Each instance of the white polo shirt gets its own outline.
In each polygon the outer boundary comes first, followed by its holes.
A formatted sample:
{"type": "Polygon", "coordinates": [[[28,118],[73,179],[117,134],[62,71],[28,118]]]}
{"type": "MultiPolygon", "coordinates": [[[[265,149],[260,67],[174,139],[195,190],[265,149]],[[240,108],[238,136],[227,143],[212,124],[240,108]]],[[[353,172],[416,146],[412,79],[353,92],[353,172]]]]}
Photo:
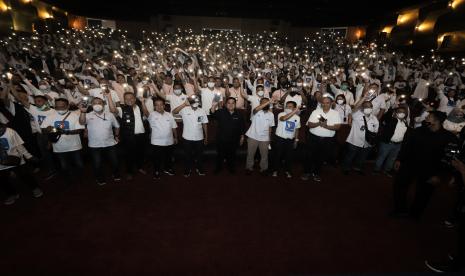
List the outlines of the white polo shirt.
{"type": "Polygon", "coordinates": [[[265,112],[261,110],[255,114],[251,120],[251,124],[247,132],[246,131],[246,136],[255,140],[265,142],[270,141],[270,132],[269,128],[275,126],[274,117],[273,113],[271,111],[265,112]]]}
{"type": "Polygon", "coordinates": [[[86,114],[86,122],[88,133],[88,146],[91,148],[101,148],[113,146],[117,144],[114,138],[113,128],[118,128],[120,127],[118,122],[113,114],[105,111],[100,114],[93,111],[86,114]]]}
{"type": "MultiPolygon", "coordinates": [[[[170,105],[170,108],[171,112],[176,108],[183,104],[186,100],[188,96],[186,94],[182,94],[178,96],[173,93],[172,94],[166,95],[166,101],[168,101],[170,105]]],[[[178,114],[174,115],[176,118],[180,118],[180,116],[181,115],[178,114]]]]}
{"type": "MultiPolygon", "coordinates": [[[[133,109],[135,124],[134,130],[135,134],[141,134],[145,133],[145,131],[143,123],[143,117],[141,117],[141,112],[139,106],[135,105],[135,106],[133,109]]],[[[122,118],[122,109],[121,107],[117,107],[119,117],[122,118]]]]}
{"type": "Polygon", "coordinates": [[[180,112],[183,122],[183,132],[182,136],[185,140],[194,141],[200,141],[204,139],[203,129],[202,125],[208,123],[208,118],[206,113],[203,109],[199,108],[195,109],[195,111],[192,107],[188,106],[183,108],[180,112]]]}
{"type": "MultiPolygon", "coordinates": [[[[327,119],[327,125],[332,126],[343,123],[342,122],[340,116],[338,112],[332,109],[331,109],[326,113],[324,112],[322,108],[318,108],[312,112],[307,122],[315,123],[319,123],[319,118],[320,116],[326,119],[327,119]]],[[[310,133],[320,137],[334,137],[336,131],[332,130],[329,130],[320,126],[319,126],[315,128],[310,128],[310,133]]]]}
{"type": "Polygon", "coordinates": [[[278,115],[278,121],[277,125],[276,132],[275,134],[280,137],[286,139],[294,139],[296,135],[296,131],[301,127],[300,122],[300,117],[296,115],[293,115],[292,117],[285,121],[281,121],[279,118],[286,115],[285,111],[280,113],[278,115]]]}
{"type": "MultiPolygon", "coordinates": [[[[365,135],[364,113],[362,111],[358,111],[352,114],[352,124],[350,132],[346,141],[354,146],[366,148],[372,146],[366,142],[365,135]]],[[[366,118],[368,130],[372,132],[378,132],[379,123],[376,117],[372,114],[366,118]]]]}
{"type": "MultiPolygon", "coordinates": [[[[19,157],[21,158],[21,162],[20,163],[22,166],[25,162],[24,159],[19,153],[16,148],[24,143],[22,139],[19,135],[18,135],[16,131],[10,128],[6,128],[6,129],[5,133],[1,136],[0,137],[0,147],[4,150],[7,155],[19,157]]],[[[15,166],[5,166],[0,164],[0,170],[3,170],[8,169],[13,167],[15,166]]]]}
{"type": "MultiPolygon", "coordinates": [[[[254,115],[253,112],[254,109],[260,105],[260,102],[261,98],[259,96],[255,95],[249,95],[247,99],[250,102],[251,106],[251,120],[254,115]]],[[[264,96],[263,98],[269,98],[265,96],[264,96]]]]}
{"type": "MultiPolygon", "coordinates": [[[[102,89],[100,88],[89,89],[89,95],[92,97],[97,97],[102,99],[105,102],[105,106],[104,104],[105,111],[109,111],[109,106],[105,95],[102,89]]],[[[116,91],[110,89],[110,95],[114,103],[120,102],[120,100],[116,91]]]]}
{"type": "Polygon", "coordinates": [[[284,103],[284,107],[289,101],[293,101],[298,105],[296,106],[300,108],[302,104],[302,96],[299,94],[295,94],[297,95],[292,96],[289,94],[288,94],[285,99],[284,103]]]}
{"type": "MultiPolygon", "coordinates": [[[[61,128],[72,131],[73,130],[84,129],[85,127],[79,123],[79,114],[70,110],[70,114],[64,122],[63,120],[67,114],[61,115],[57,113],[53,115],[46,118],[42,124],[42,128],[46,128],[50,126],[57,128],[61,128]]],[[[68,152],[75,151],[82,149],[81,141],[79,134],[74,134],[72,135],[61,135],[60,139],[55,143],[52,144],[53,148],[53,152],[58,153],[68,152]]]]}
{"type": "Polygon", "coordinates": [[[352,113],[352,109],[351,108],[348,104],[340,105],[336,103],[334,110],[335,110],[339,113],[341,120],[342,124],[348,124],[348,118],[351,113],[352,113]]]}
{"type": "Polygon", "coordinates": [[[172,114],[167,112],[160,113],[156,111],[152,111],[149,116],[148,119],[151,129],[151,144],[159,146],[168,146],[174,144],[173,133],[173,129],[177,129],[177,125],[172,114]]]}
{"type": "Polygon", "coordinates": [[[378,95],[375,99],[374,98],[371,102],[373,106],[372,116],[373,115],[377,117],[381,109],[387,110],[386,109],[386,103],[385,96],[381,94],[382,95],[378,95]]]}
{"type": "Polygon", "coordinates": [[[37,125],[38,129],[38,132],[41,133],[42,124],[45,120],[48,117],[57,114],[57,112],[52,108],[49,109],[45,111],[40,110],[37,106],[31,105],[30,106],[29,111],[32,116],[33,116],[34,120],[37,125]]]}
{"type": "Polygon", "coordinates": [[[214,99],[216,94],[219,93],[220,97],[219,101],[223,101],[223,97],[220,90],[215,89],[211,90],[208,88],[201,88],[201,98],[202,108],[205,112],[206,114],[210,114],[210,110],[212,106],[213,102],[214,99]]]}

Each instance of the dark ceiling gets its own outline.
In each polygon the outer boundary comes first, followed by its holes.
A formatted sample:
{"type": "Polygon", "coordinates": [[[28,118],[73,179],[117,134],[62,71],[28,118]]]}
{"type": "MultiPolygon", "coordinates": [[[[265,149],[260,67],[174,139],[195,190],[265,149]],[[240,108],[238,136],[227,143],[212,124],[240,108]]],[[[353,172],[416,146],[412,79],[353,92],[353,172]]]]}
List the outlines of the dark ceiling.
{"type": "MultiPolygon", "coordinates": [[[[280,19],[290,21],[293,25],[304,26],[335,26],[368,24],[380,19],[402,8],[429,1],[421,0],[392,0],[388,1],[382,0],[363,1],[351,0],[342,1],[336,0],[305,0],[295,1],[283,0],[279,1],[271,0],[263,1],[245,0],[214,1],[178,0],[152,1],[148,0],[114,1],[78,0],[74,1],[64,0],[45,0],[48,2],[75,14],[100,18],[146,21],[152,16],[159,14],[234,17],[263,18],[280,19]]],[[[436,2],[441,0],[431,0],[428,2],[436,2]]]]}

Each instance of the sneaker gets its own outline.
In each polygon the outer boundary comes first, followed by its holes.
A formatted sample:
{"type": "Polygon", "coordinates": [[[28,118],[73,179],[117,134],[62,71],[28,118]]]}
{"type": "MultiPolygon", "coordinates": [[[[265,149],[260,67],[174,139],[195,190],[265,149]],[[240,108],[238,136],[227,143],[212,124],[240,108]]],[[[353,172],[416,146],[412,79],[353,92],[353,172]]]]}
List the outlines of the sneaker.
{"type": "Polygon", "coordinates": [[[155,173],[154,171],[153,178],[154,180],[159,179],[160,179],[160,172],[156,171],[155,173]]]}
{"type": "Polygon", "coordinates": [[[46,181],[50,180],[56,176],[57,172],[58,171],[52,171],[48,173],[44,178],[45,182],[46,181]]]}
{"type": "Polygon", "coordinates": [[[35,198],[39,198],[43,196],[43,192],[40,188],[37,188],[33,189],[32,193],[35,198]]]}
{"type": "Polygon", "coordinates": [[[117,182],[121,181],[121,177],[119,175],[117,176],[113,176],[113,180],[116,182],[117,182]]]}
{"type": "Polygon", "coordinates": [[[313,181],[317,182],[321,182],[321,180],[320,176],[316,175],[318,174],[313,174],[312,177],[313,181]]]}
{"type": "Polygon", "coordinates": [[[454,272],[454,267],[453,267],[451,262],[441,263],[437,262],[430,262],[426,260],[425,263],[426,267],[430,269],[432,271],[439,273],[450,272],[454,272]]]}
{"type": "Polygon", "coordinates": [[[191,170],[186,170],[184,173],[184,177],[187,178],[191,175],[191,170]]]}
{"type": "Polygon", "coordinates": [[[142,168],[137,171],[143,175],[146,175],[148,173],[143,169],[142,168]]]}
{"type": "Polygon", "coordinates": [[[310,174],[306,173],[301,176],[301,180],[306,181],[308,181],[310,178],[310,174]]]}
{"type": "Polygon", "coordinates": [[[13,195],[6,198],[4,202],[4,205],[11,205],[15,203],[18,198],[19,200],[19,194],[15,195],[13,195]]]}
{"type": "Polygon", "coordinates": [[[172,169],[167,169],[169,170],[164,170],[163,172],[168,175],[170,176],[174,176],[175,174],[174,170],[172,169]]]}
{"type": "Polygon", "coordinates": [[[292,178],[292,174],[290,172],[287,171],[285,172],[286,178],[292,178]]]}
{"type": "Polygon", "coordinates": [[[197,174],[200,176],[204,176],[207,174],[201,169],[196,169],[197,174]]]}
{"type": "Polygon", "coordinates": [[[97,181],[97,185],[102,186],[106,185],[106,182],[104,181],[97,181]]]}
{"type": "Polygon", "coordinates": [[[445,227],[448,228],[453,228],[455,227],[455,223],[449,220],[445,220],[444,223],[445,227]]]}
{"type": "Polygon", "coordinates": [[[273,177],[278,177],[278,172],[277,171],[273,171],[272,176],[273,177]]]}

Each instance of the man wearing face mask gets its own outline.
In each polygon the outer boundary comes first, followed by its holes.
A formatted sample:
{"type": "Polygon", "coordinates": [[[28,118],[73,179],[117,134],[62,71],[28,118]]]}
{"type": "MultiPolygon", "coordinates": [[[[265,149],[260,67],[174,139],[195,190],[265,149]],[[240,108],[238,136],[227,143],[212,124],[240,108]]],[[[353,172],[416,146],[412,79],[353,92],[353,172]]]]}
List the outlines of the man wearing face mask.
{"type": "Polygon", "coordinates": [[[378,132],[379,124],[378,119],[372,114],[373,106],[368,100],[362,104],[362,109],[352,114],[352,121],[351,130],[347,139],[347,152],[343,162],[342,167],[344,174],[348,174],[351,168],[353,161],[354,163],[352,169],[360,174],[364,175],[364,169],[363,167],[367,157],[371,150],[373,145],[369,144],[366,140],[366,130],[376,133],[378,132]]]}
{"type": "Polygon", "coordinates": [[[185,155],[185,166],[184,177],[189,177],[195,164],[197,175],[202,176],[206,175],[203,169],[203,146],[208,144],[208,129],[207,125],[209,121],[206,113],[203,109],[199,108],[199,99],[195,96],[191,96],[180,106],[173,110],[173,114],[180,114],[183,121],[183,132],[182,136],[184,140],[183,143],[185,155]]]}
{"type": "Polygon", "coordinates": [[[135,173],[135,168],[140,173],[144,175],[147,173],[143,168],[143,163],[144,163],[146,139],[144,123],[147,118],[143,116],[149,114],[144,99],[136,99],[135,95],[129,91],[124,94],[124,104],[119,107],[116,107],[113,101],[112,97],[108,97],[105,95],[108,102],[110,112],[114,114],[120,118],[120,136],[121,146],[125,153],[126,168],[128,173],[127,178],[128,180],[132,180],[135,173]]]}
{"type": "MultiPolygon", "coordinates": [[[[184,92],[184,90],[181,83],[175,83],[173,87],[173,93],[168,95],[166,95],[160,91],[156,90],[156,94],[161,98],[169,102],[171,112],[181,105],[187,100],[187,96],[184,92]]],[[[174,117],[179,120],[181,118],[180,114],[175,114],[174,117]]]]}
{"type": "Polygon", "coordinates": [[[278,124],[276,130],[273,158],[274,162],[272,177],[278,177],[278,171],[281,166],[281,161],[283,161],[283,167],[287,178],[292,178],[291,167],[291,162],[293,150],[297,147],[298,139],[297,135],[300,128],[300,118],[297,114],[299,110],[296,103],[292,101],[286,102],[286,107],[282,113],[278,114],[278,124]]]}
{"type": "Polygon", "coordinates": [[[240,78],[235,77],[234,79],[233,77],[233,86],[227,90],[226,91],[226,96],[234,98],[236,101],[236,108],[239,109],[244,109],[245,107],[245,100],[243,96],[242,95],[243,88],[239,79],[240,78]]]}
{"type": "Polygon", "coordinates": [[[442,128],[442,124],[447,116],[443,112],[435,111],[430,111],[424,122],[424,126],[414,129],[403,142],[394,167],[398,171],[393,186],[394,210],[389,214],[394,217],[405,216],[409,216],[416,219],[420,218],[430,199],[434,190],[434,186],[439,184],[443,175],[446,171],[445,165],[441,162],[445,155],[445,147],[450,144],[456,144],[456,137],[451,133],[442,128]],[[416,181],[416,191],[415,198],[410,209],[408,209],[407,198],[409,185],[416,181]]]}
{"type": "Polygon", "coordinates": [[[40,154],[41,163],[47,171],[47,176],[46,174],[45,180],[52,178],[56,174],[56,170],[52,155],[48,147],[49,143],[47,134],[42,132],[41,128],[43,123],[48,117],[52,116],[56,116],[57,112],[52,108],[49,107],[48,102],[46,97],[42,95],[34,95],[34,105],[29,105],[29,113],[33,116],[37,131],[37,143],[39,148],[40,154]]]}
{"type": "Polygon", "coordinates": [[[106,184],[104,173],[104,169],[102,165],[102,157],[104,156],[109,159],[112,167],[113,177],[113,181],[119,181],[120,179],[118,162],[116,150],[116,145],[119,140],[119,124],[113,114],[107,111],[104,111],[104,103],[103,99],[97,97],[92,99],[92,112],[87,113],[87,106],[80,106],[80,111],[79,124],[87,126],[88,134],[88,144],[90,151],[94,173],[98,185],[102,186],[106,184]]]}
{"type": "Polygon", "coordinates": [[[59,161],[61,169],[69,181],[73,181],[73,168],[76,169],[75,176],[83,169],[83,163],[81,157],[81,151],[82,147],[80,135],[85,127],[79,123],[79,115],[75,112],[69,111],[69,103],[67,99],[61,98],[55,99],[56,114],[47,117],[44,121],[41,126],[43,132],[46,133],[56,132],[60,134],[59,138],[57,142],[52,143],[53,151],[59,161]]]}
{"type": "Polygon", "coordinates": [[[260,102],[262,99],[269,98],[265,96],[264,87],[260,85],[261,86],[257,86],[256,91],[256,95],[248,95],[242,90],[241,92],[243,97],[249,101],[251,105],[251,116],[250,118],[252,119],[255,113],[254,114],[253,110],[260,105],[260,102]]]}
{"type": "Polygon", "coordinates": [[[223,97],[221,91],[216,88],[215,85],[215,78],[209,76],[207,84],[207,88],[202,88],[201,87],[200,92],[202,107],[206,114],[210,114],[210,110],[214,101],[219,103],[221,107],[222,105],[223,97]]]}
{"type": "Polygon", "coordinates": [[[307,99],[302,89],[299,89],[299,87],[295,88],[291,88],[291,90],[287,92],[282,97],[279,101],[284,102],[284,106],[286,106],[288,102],[290,102],[291,101],[296,103],[298,109],[299,108],[300,109],[301,108],[303,104],[307,105],[307,99]]]}
{"type": "Polygon", "coordinates": [[[404,107],[398,107],[393,113],[391,117],[384,119],[382,131],[379,136],[380,143],[379,144],[379,150],[378,155],[376,159],[374,170],[374,174],[379,173],[383,168],[383,173],[388,176],[392,178],[392,171],[394,163],[397,157],[401,147],[401,145],[408,130],[408,125],[407,116],[408,110],[404,107]]]}

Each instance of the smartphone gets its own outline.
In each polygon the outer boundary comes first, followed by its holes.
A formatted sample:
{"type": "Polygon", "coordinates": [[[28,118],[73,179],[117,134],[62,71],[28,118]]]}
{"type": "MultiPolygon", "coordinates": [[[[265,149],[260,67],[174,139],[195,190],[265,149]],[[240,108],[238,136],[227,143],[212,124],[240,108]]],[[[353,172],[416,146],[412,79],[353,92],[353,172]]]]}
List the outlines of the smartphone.
{"type": "Polygon", "coordinates": [[[214,102],[219,102],[221,98],[221,94],[220,93],[216,93],[213,99],[214,102]]]}

